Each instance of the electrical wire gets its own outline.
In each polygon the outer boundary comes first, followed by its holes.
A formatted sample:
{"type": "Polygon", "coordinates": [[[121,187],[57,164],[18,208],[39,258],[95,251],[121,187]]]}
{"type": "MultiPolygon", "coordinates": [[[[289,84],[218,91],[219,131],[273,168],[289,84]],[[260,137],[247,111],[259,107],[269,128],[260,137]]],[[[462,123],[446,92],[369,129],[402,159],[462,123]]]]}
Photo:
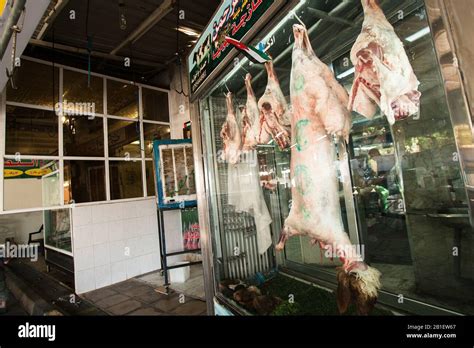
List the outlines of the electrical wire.
{"type": "MultiPolygon", "coordinates": [[[[52,88],[53,94],[52,92],[53,100],[53,108],[54,108],[56,104],[55,95],[56,90],[55,89],[55,44],[55,25],[53,22],[52,31],[52,82],[53,80],[52,88]]],[[[57,116],[61,116],[63,115],[59,115],[57,116]]]]}
{"type": "Polygon", "coordinates": [[[87,42],[88,60],[88,88],[92,87],[91,86],[91,57],[92,45],[92,41],[89,35],[89,22],[90,4],[90,0],[87,0],[86,21],[86,38],[87,42]]]}
{"type": "Polygon", "coordinates": [[[180,17],[180,10],[181,12],[180,4],[180,0],[177,0],[176,31],[176,42],[177,46],[176,50],[177,62],[178,70],[180,81],[180,90],[175,89],[175,91],[179,94],[183,95],[184,97],[188,97],[189,95],[184,92],[183,84],[182,67],[182,63],[181,58],[179,52],[179,39],[180,17]]]}

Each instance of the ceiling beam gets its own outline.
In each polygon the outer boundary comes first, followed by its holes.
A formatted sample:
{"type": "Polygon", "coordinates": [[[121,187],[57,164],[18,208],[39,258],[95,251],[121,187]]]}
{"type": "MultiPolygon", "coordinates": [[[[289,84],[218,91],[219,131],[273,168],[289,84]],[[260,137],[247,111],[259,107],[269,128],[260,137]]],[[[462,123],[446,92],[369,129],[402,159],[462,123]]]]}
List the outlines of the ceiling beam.
{"type": "Polygon", "coordinates": [[[36,39],[41,40],[44,36],[46,32],[55,19],[65,6],[68,4],[69,0],[59,0],[42,22],[43,24],[41,28],[36,37],[36,39]]]}
{"type": "Polygon", "coordinates": [[[169,13],[173,10],[175,0],[164,0],[162,4],[147,18],[123,41],[109,53],[112,55],[116,55],[120,50],[128,45],[137,41],[138,40],[151,29],[169,13]]]}
{"type": "Polygon", "coordinates": [[[308,11],[318,18],[321,19],[325,19],[332,22],[349,26],[355,28],[356,26],[354,22],[346,20],[346,19],[338,17],[324,11],[310,7],[308,7],[308,11]]]}
{"type": "MultiPolygon", "coordinates": [[[[102,52],[94,51],[89,52],[87,49],[70,46],[57,43],[54,43],[46,41],[34,39],[30,39],[29,44],[36,46],[47,48],[60,50],[75,53],[86,55],[90,54],[95,57],[111,60],[117,61],[124,62],[125,57],[120,56],[102,52]]],[[[138,59],[133,58],[133,62],[139,65],[151,67],[162,68],[167,66],[163,63],[150,61],[138,59]]]]}

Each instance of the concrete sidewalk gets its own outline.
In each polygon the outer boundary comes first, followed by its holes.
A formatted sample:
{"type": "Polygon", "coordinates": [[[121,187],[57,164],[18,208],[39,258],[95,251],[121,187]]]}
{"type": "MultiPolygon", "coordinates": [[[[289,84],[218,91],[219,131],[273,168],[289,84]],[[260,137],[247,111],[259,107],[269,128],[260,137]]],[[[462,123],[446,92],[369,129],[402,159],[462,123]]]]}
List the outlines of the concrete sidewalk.
{"type": "Polygon", "coordinates": [[[39,316],[48,315],[94,316],[107,315],[106,313],[87,301],[75,301],[71,302],[71,296],[75,296],[74,291],[46,273],[41,272],[31,266],[29,262],[22,260],[16,260],[1,268],[5,273],[7,286],[10,293],[16,300],[27,315],[35,315],[39,316]]]}
{"type": "Polygon", "coordinates": [[[28,316],[28,314],[23,308],[19,301],[9,292],[7,294],[7,308],[5,313],[0,312],[0,316],[28,316]]]}
{"type": "Polygon", "coordinates": [[[171,290],[169,295],[158,293],[152,285],[143,282],[136,279],[129,279],[129,280],[100,289],[81,295],[87,300],[105,312],[111,315],[128,315],[151,316],[182,315],[195,316],[206,315],[206,303],[171,290]]]}

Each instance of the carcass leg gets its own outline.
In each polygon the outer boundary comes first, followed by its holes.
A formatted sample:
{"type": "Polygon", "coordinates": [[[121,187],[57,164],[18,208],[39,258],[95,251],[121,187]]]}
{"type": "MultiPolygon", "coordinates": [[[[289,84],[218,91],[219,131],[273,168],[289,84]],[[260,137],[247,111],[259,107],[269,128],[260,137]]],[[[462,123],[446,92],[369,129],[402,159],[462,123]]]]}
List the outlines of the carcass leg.
{"type": "Polygon", "coordinates": [[[301,233],[294,229],[290,227],[285,225],[280,235],[279,241],[275,248],[277,251],[281,251],[284,249],[286,241],[291,237],[295,235],[300,235],[301,233]]]}
{"type": "Polygon", "coordinates": [[[353,110],[355,99],[359,92],[359,87],[361,82],[359,77],[357,76],[356,75],[355,80],[352,88],[350,100],[348,108],[351,112],[353,110]]]}
{"type": "Polygon", "coordinates": [[[320,255],[320,262],[322,265],[323,261],[323,250],[325,250],[324,244],[320,241],[316,239],[311,239],[310,242],[312,246],[319,245],[320,255]]]}
{"type": "Polygon", "coordinates": [[[286,241],[289,239],[289,235],[285,232],[285,229],[283,229],[280,235],[280,238],[278,243],[275,248],[276,248],[277,251],[281,251],[284,249],[286,241]]]}

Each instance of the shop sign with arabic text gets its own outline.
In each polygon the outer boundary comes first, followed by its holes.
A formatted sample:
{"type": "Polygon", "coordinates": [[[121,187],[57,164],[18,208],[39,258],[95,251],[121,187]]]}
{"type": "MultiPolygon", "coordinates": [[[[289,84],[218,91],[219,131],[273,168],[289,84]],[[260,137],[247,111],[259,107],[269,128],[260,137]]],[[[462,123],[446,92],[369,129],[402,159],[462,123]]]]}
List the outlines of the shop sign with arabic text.
{"type": "Polygon", "coordinates": [[[259,21],[271,8],[276,0],[225,0],[208,26],[204,31],[188,58],[188,66],[190,77],[191,93],[194,94],[198,89],[231,51],[232,47],[225,41],[225,37],[228,36],[240,41],[259,21]]]}
{"type": "Polygon", "coordinates": [[[6,159],[4,165],[4,179],[16,179],[35,178],[39,178],[52,172],[53,170],[53,166],[45,166],[50,161],[36,160],[24,160],[18,161],[14,160],[6,159]]]}

